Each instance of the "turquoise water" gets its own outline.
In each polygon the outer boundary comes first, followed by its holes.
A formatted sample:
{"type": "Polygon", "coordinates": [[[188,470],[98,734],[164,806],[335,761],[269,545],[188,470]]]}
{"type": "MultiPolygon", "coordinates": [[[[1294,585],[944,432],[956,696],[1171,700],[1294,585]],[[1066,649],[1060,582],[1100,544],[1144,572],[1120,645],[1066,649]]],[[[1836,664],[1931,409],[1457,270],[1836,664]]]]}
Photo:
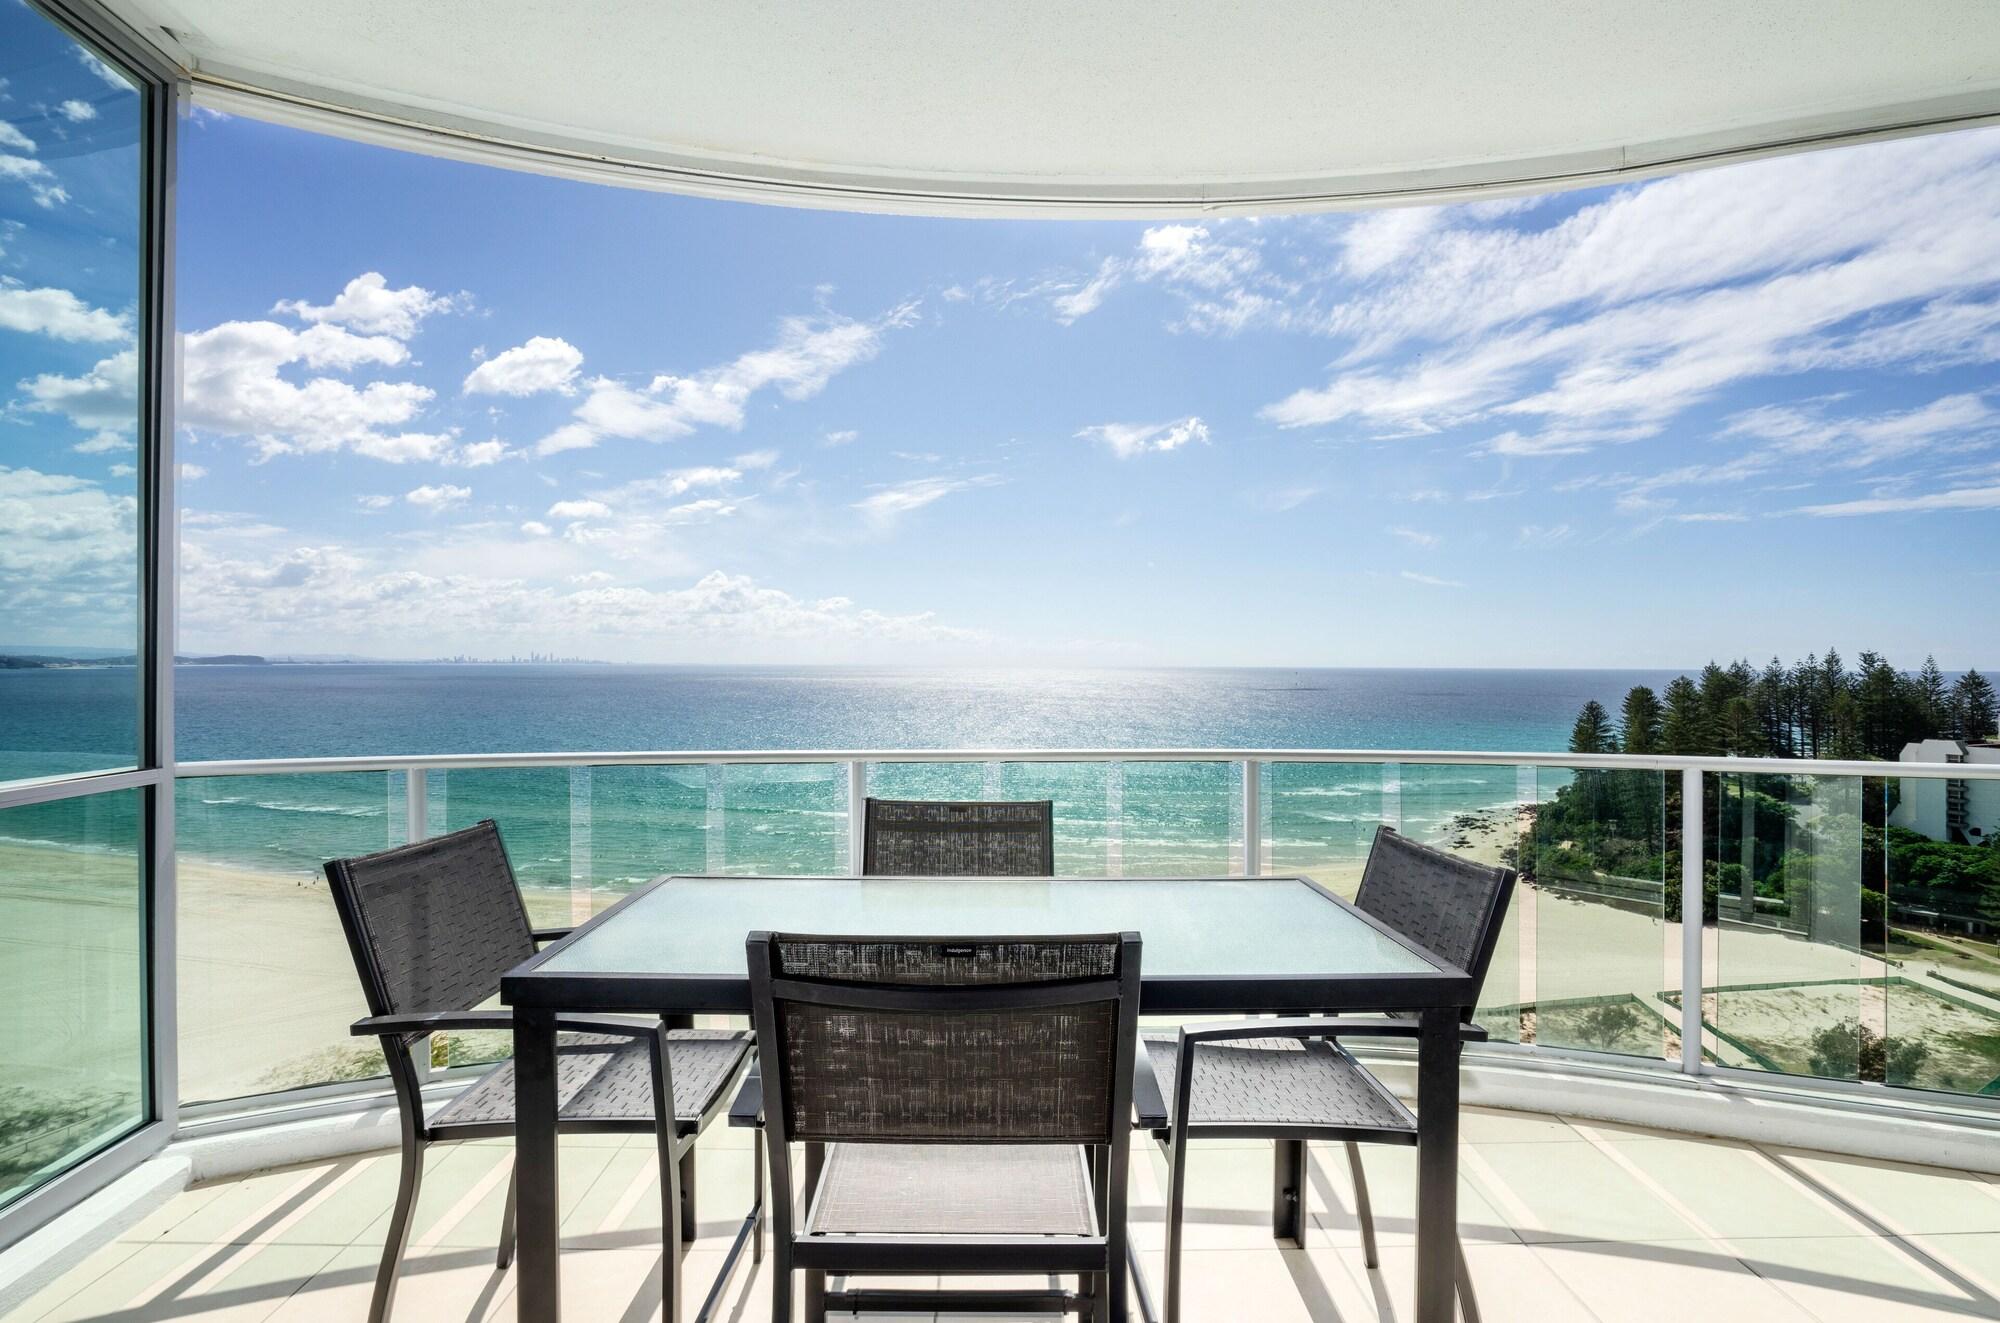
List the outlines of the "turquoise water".
{"type": "MultiPolygon", "coordinates": [[[[1663,684],[1670,672],[1443,670],[1115,670],[1031,671],[354,665],[178,668],[176,715],[180,759],[569,750],[1113,747],[1417,748],[1544,751],[1562,749],[1577,707],[1593,698],[1612,706],[1632,683],[1663,684]]],[[[841,766],[790,766],[498,770],[429,775],[430,830],[496,817],[524,879],[551,887],[619,887],[663,871],[838,871],[846,864],[846,780],[841,766]]],[[[870,793],[916,797],[1047,797],[1057,801],[1058,869],[1066,873],[1191,874],[1228,871],[1243,836],[1238,768],[1226,763],[921,765],[872,766],[870,793]]],[[[187,779],[178,787],[178,839],[184,855],[308,877],[328,858],[398,844],[405,833],[404,779],[399,773],[187,779]]],[[[1276,868],[1359,851],[1378,821],[1437,837],[1466,816],[1514,804],[1520,791],[1513,768],[1276,766],[1269,769],[1261,833],[1276,868]]],[[[128,761],[132,672],[110,670],[0,671],[0,779],[128,761]]],[[[0,817],[0,837],[36,840],[60,833],[29,808],[0,817]]]]}

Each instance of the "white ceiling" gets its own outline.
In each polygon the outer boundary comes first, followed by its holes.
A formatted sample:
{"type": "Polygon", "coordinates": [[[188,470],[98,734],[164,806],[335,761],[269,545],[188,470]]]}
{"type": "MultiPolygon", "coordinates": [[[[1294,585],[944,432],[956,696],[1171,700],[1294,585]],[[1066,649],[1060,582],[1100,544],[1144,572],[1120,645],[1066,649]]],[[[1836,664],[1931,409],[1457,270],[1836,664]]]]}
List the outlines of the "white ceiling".
{"type": "Polygon", "coordinates": [[[2000,2],[1984,0],[882,0],[103,0],[192,73],[200,100],[367,137],[404,140],[412,128],[446,134],[405,146],[690,191],[917,210],[1016,208],[1173,214],[1201,210],[1360,205],[1660,171],[1754,152],[2000,117],[2000,2]]]}

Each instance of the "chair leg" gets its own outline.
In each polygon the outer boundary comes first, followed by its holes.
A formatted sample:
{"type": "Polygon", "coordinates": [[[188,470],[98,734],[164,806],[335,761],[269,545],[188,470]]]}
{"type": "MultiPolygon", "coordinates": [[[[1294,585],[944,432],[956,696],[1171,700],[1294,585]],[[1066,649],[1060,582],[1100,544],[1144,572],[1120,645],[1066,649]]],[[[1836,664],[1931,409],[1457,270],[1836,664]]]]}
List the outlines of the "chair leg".
{"type": "Polygon", "coordinates": [[[753,1212],[755,1216],[751,1237],[751,1252],[753,1265],[762,1263],[765,1256],[766,1223],[765,1188],[766,1183],[764,1137],[759,1131],[753,1144],[753,1212]]]}
{"type": "MultiPolygon", "coordinates": [[[[1163,1323],[1181,1323],[1181,1270],[1184,1210],[1186,1154],[1184,1150],[1169,1155],[1165,1234],[1163,1308],[1163,1323]]],[[[1124,1294],[1121,1290],[1116,1297],[1122,1306],[1124,1294]]],[[[1114,1319],[1123,1320],[1115,1312],[1114,1319]]]]}
{"type": "Polygon", "coordinates": [[[504,1271],[510,1267],[514,1254],[516,1238],[516,1195],[517,1175],[510,1170],[509,1182],[504,1206],[496,1264],[499,1270],[504,1271]]]}
{"type": "MultiPolygon", "coordinates": [[[[801,1291],[803,1323],[826,1323],[826,1304],[827,1274],[822,1270],[813,1269],[805,1272],[801,1291]]],[[[809,1209],[816,1193],[826,1157],[825,1143],[812,1142],[805,1145],[804,1193],[806,1205],[809,1209]]]]}
{"type": "Polygon", "coordinates": [[[681,1222],[681,1236],[683,1243],[692,1243],[698,1236],[698,1227],[695,1210],[696,1194],[696,1147],[690,1144],[680,1160],[681,1222]]]}
{"type": "Polygon", "coordinates": [[[1458,1300],[1463,1323],[1481,1323],[1462,1240],[1458,1240],[1455,1246],[1457,1277],[1458,1300]]]}
{"type": "Polygon", "coordinates": [[[772,1316],[773,1323],[793,1323],[793,1291],[794,1287],[790,1248],[780,1237],[774,1244],[771,1284],[772,1316]]]}
{"type": "Polygon", "coordinates": [[[679,1323],[681,1295],[682,1222],[682,1203],[676,1178],[679,1163],[673,1153],[674,1143],[670,1126],[659,1135],[658,1143],[661,1172],[661,1197],[663,1226],[662,1243],[662,1283],[663,1323],[679,1323]]]}
{"type": "Polygon", "coordinates": [[[1358,1143],[1348,1142],[1346,1146],[1355,1198],[1356,1214],[1361,1233],[1365,1265],[1371,1269],[1379,1268],[1379,1257],[1370,1197],[1364,1168],[1358,1143]]]}
{"type": "Polygon", "coordinates": [[[424,1144],[406,1125],[403,1138],[398,1191],[385,1241],[369,1312],[369,1323],[386,1323],[393,1303],[401,1260],[407,1247],[415,1207],[421,1187],[424,1163],[424,1144]]]}

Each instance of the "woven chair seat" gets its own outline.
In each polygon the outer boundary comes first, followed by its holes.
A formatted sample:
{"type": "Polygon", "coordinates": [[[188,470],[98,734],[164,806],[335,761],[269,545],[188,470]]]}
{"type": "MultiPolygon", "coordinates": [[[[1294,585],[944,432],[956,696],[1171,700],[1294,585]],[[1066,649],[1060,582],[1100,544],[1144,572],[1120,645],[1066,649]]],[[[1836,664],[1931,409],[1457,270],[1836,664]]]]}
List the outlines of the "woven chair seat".
{"type": "Polygon", "coordinates": [[[1088,1236],[1098,1234],[1092,1190],[1082,1148],[1071,1145],[972,1145],[843,1143],[829,1145],[818,1190],[804,1228],[807,1235],[1088,1236]]]}
{"type": "MultiPolygon", "coordinates": [[[[1386,1139],[1401,1133],[1416,1141],[1416,1119],[1408,1108],[1340,1046],[1323,1040],[1247,1039],[1198,1044],[1194,1054],[1195,1074],[1190,1101],[1190,1128],[1214,1125],[1366,1130],[1386,1139]]],[[[1176,1096],[1177,1039],[1148,1035],[1142,1041],[1169,1111],[1176,1096]]]]}
{"type": "MultiPolygon", "coordinates": [[[[557,1096],[560,1122],[627,1122],[650,1129],[654,1122],[651,1055],[645,1034],[633,1037],[583,1032],[558,1033],[557,1096]]],[[[694,1131],[728,1085],[751,1047],[746,1033],[715,1030],[673,1030],[669,1035],[668,1056],[677,1125],[684,1134],[694,1131]]],[[[514,1064],[510,1059],[482,1076],[430,1118],[430,1127],[461,1125],[511,1125],[515,1118],[514,1064]]]]}

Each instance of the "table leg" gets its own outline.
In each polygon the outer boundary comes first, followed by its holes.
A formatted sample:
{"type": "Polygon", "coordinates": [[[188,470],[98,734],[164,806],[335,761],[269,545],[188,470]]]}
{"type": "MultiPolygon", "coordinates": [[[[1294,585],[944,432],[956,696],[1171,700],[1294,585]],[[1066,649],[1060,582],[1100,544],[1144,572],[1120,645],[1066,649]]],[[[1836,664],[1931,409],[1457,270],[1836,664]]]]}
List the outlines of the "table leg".
{"type": "Polygon", "coordinates": [[[1305,1248],[1305,1195],[1308,1163],[1307,1146],[1304,1141],[1278,1140],[1274,1144],[1273,1211],[1273,1235],[1275,1239],[1290,1242],[1294,1248],[1305,1248]]]}
{"type": "Polygon", "coordinates": [[[556,1055],[555,1018],[553,1012],[525,1008],[516,1012],[514,1023],[514,1061],[516,1089],[517,1310],[518,1323],[559,1323],[560,1311],[556,1055]]]}
{"type": "Polygon", "coordinates": [[[1419,1045],[1418,1086],[1418,1165],[1415,1323],[1451,1323],[1455,1318],[1455,1268],[1458,1230],[1456,1217],[1460,1030],[1459,1014],[1448,1008],[1422,1011],[1419,1045]]]}

